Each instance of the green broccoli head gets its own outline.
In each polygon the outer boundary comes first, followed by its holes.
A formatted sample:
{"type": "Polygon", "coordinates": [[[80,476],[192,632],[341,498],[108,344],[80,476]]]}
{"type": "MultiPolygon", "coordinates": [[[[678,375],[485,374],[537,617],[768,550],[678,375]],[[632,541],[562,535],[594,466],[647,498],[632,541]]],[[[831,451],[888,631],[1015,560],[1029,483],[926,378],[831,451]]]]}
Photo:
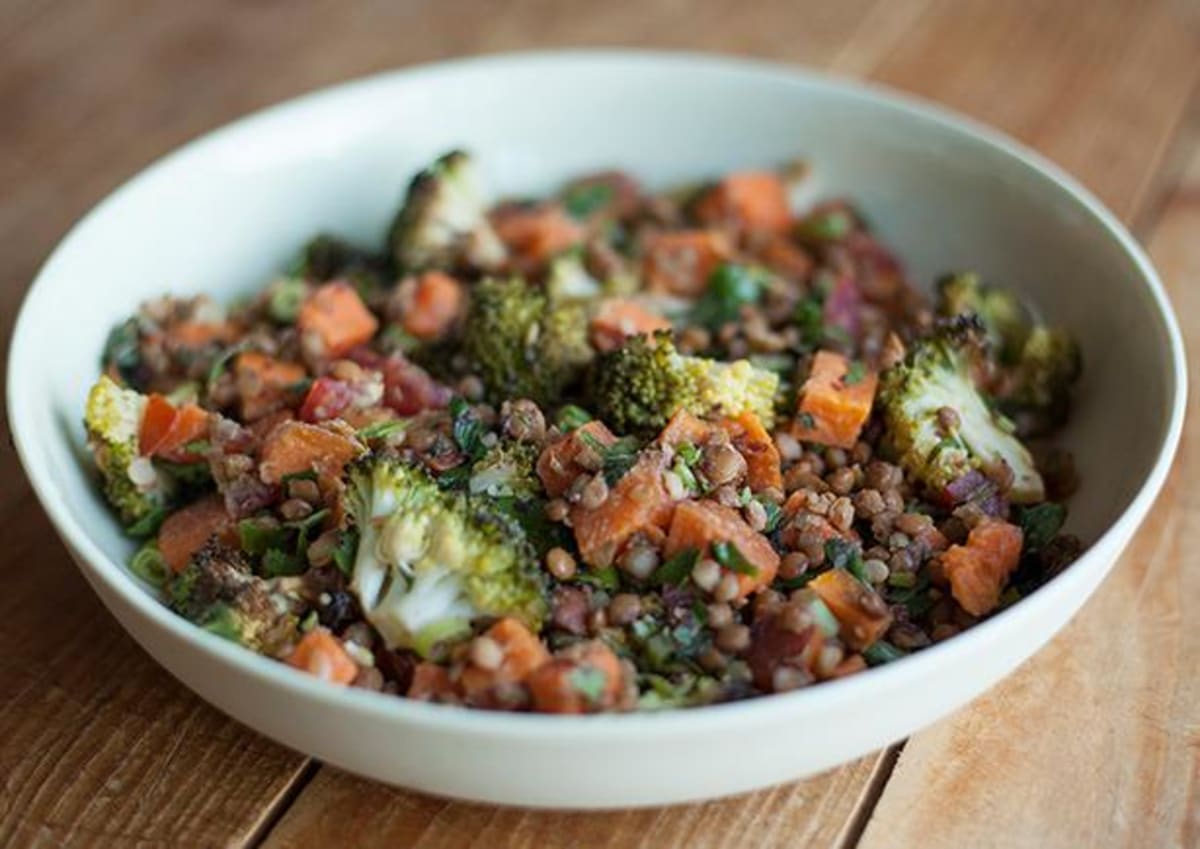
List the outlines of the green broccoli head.
{"type": "Polygon", "coordinates": [[[1010,290],[984,285],[978,275],[972,272],[964,272],[943,277],[938,283],[938,314],[946,318],[975,315],[979,317],[986,331],[988,342],[1001,362],[1011,362],[1020,352],[1030,331],[1031,320],[1027,310],[1010,290]]]}
{"type": "Polygon", "coordinates": [[[464,264],[480,268],[493,268],[505,259],[505,249],[489,222],[474,163],[469,155],[461,151],[452,151],[415,176],[408,189],[405,201],[392,226],[388,241],[398,267],[403,270],[419,270],[432,267],[453,268],[464,264]]]}
{"type": "Polygon", "coordinates": [[[593,403],[601,419],[623,432],[646,432],[660,430],[675,412],[683,408],[698,416],[737,416],[747,411],[754,412],[769,429],[774,423],[775,397],[779,389],[779,375],[743,360],[728,363],[706,358],[680,355],[668,330],[655,333],[632,337],[621,347],[600,357],[592,368],[590,389],[593,403]]]}
{"type": "Polygon", "coordinates": [[[168,580],[166,590],[170,606],[176,612],[204,629],[263,654],[278,655],[298,638],[298,616],[304,605],[299,597],[282,589],[279,580],[267,580],[254,575],[246,558],[240,551],[222,545],[213,540],[194,555],[185,570],[168,580]]]}
{"type": "Polygon", "coordinates": [[[1031,503],[1045,499],[1044,485],[1029,452],[1013,434],[1012,423],[991,410],[980,394],[972,379],[972,358],[978,350],[981,327],[975,319],[960,319],[942,326],[935,334],[915,343],[905,361],[883,372],[879,396],[889,446],[904,469],[935,493],[944,493],[950,484],[974,469],[1004,461],[1014,474],[1008,498],[1015,503],[1031,503]]]}
{"type": "Polygon", "coordinates": [[[541,497],[543,488],[535,471],[540,449],[532,443],[512,440],[502,440],[490,448],[473,465],[468,484],[468,492],[472,495],[481,495],[496,498],[513,498],[524,500],[541,497]]]}
{"type": "Polygon", "coordinates": [[[1081,358],[1078,346],[1070,334],[1063,330],[1037,325],[1031,330],[1016,362],[1009,372],[1005,387],[998,400],[1000,408],[1017,423],[1018,432],[1025,436],[1042,435],[1064,424],[1069,411],[1070,389],[1081,373],[1081,358]]]}
{"type": "Polygon", "coordinates": [[[138,451],[138,439],[141,420],[147,398],[134,390],[122,388],[107,376],[101,376],[89,393],[86,404],[84,422],[90,448],[103,480],[103,494],[127,527],[138,524],[163,511],[168,503],[173,489],[170,477],[161,473],[148,458],[140,457],[138,451]]]}
{"type": "Polygon", "coordinates": [[[348,506],[360,536],[350,582],[366,616],[391,648],[410,648],[427,657],[438,645],[469,635],[472,621],[483,616],[514,616],[536,630],[547,612],[544,580],[535,557],[518,528],[498,514],[467,500],[464,496],[443,491],[426,474],[395,459],[376,456],[354,465],[349,476],[348,506]]]}
{"type": "Polygon", "coordinates": [[[463,340],[464,349],[473,369],[481,378],[491,399],[496,402],[515,397],[530,398],[543,406],[557,401],[565,389],[579,377],[593,355],[587,336],[587,315],[583,304],[551,301],[542,290],[519,278],[484,280],[473,288],[463,340]]]}

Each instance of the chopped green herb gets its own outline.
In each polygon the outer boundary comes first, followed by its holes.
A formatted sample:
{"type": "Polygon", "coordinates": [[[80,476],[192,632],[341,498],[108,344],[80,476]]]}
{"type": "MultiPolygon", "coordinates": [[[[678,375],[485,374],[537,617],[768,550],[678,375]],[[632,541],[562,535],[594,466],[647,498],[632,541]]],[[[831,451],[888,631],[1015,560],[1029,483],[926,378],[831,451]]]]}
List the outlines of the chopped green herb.
{"type": "Polygon", "coordinates": [[[304,280],[296,278],[283,278],[273,283],[267,303],[267,312],[271,319],[277,323],[287,325],[294,324],[308,293],[308,288],[304,280]]]}
{"type": "Polygon", "coordinates": [[[384,440],[393,435],[404,431],[407,426],[407,421],[396,419],[375,422],[357,430],[357,436],[364,441],[384,440]]]}
{"type": "Polygon", "coordinates": [[[709,278],[706,291],[696,303],[690,315],[691,322],[716,330],[722,326],[739,318],[742,307],[757,303],[768,285],[768,278],[765,272],[759,269],[732,263],[723,263],[714,270],[709,278]]]}
{"type": "Polygon", "coordinates": [[[656,586],[678,586],[688,579],[699,557],[699,551],[693,548],[689,548],[675,554],[662,563],[651,576],[650,583],[656,586]]]}
{"type": "Polygon", "coordinates": [[[784,511],[776,502],[762,498],[757,498],[767,515],[767,521],[763,531],[764,534],[772,534],[778,529],[784,517],[784,511]]]}
{"type": "Polygon", "coordinates": [[[263,553],[261,564],[264,576],[269,578],[287,576],[293,576],[301,574],[305,571],[306,565],[302,560],[294,555],[276,548],[272,548],[263,553]]]}
{"type": "Polygon", "coordinates": [[[825,545],[826,562],[835,568],[839,568],[848,571],[861,581],[869,583],[865,570],[860,547],[852,541],[840,538],[835,538],[827,541],[825,545]]]}
{"type": "Polygon", "coordinates": [[[852,386],[861,383],[865,378],[867,372],[864,363],[859,360],[853,360],[849,365],[841,380],[844,386],[852,386]]]}
{"type": "Polygon", "coordinates": [[[352,577],[354,561],[357,553],[359,534],[357,530],[353,528],[342,530],[338,538],[338,542],[333,554],[333,560],[338,569],[348,578],[352,577]]]}
{"type": "Polygon", "coordinates": [[[113,327],[106,340],[102,356],[102,369],[114,369],[125,383],[136,386],[136,381],[141,364],[139,323],[136,317],[132,317],[113,327]]]}
{"type": "Polygon", "coordinates": [[[452,435],[459,448],[472,462],[478,459],[486,452],[487,448],[483,440],[485,429],[468,402],[462,398],[456,397],[450,401],[449,409],[452,419],[452,435]]]}
{"type": "Polygon", "coordinates": [[[574,581],[591,585],[610,593],[620,588],[620,578],[618,570],[613,566],[599,568],[590,568],[577,572],[574,581]]]}
{"type": "Polygon", "coordinates": [[[816,425],[815,418],[809,412],[800,412],[797,417],[798,421],[802,428],[809,430],[815,429],[816,425]]]}
{"type": "Polygon", "coordinates": [[[568,680],[572,688],[583,696],[590,702],[594,704],[599,702],[603,695],[607,681],[607,677],[603,671],[595,667],[584,665],[573,669],[568,676],[568,680]]]}
{"type": "Polygon", "coordinates": [[[758,576],[758,569],[745,558],[736,545],[728,541],[713,542],[710,548],[713,558],[723,567],[735,573],[754,577],[758,576]]]}
{"type": "Polygon", "coordinates": [[[285,486],[295,481],[318,481],[318,476],[315,470],[311,469],[308,469],[283,475],[279,481],[285,486]]]}
{"type": "Polygon", "coordinates": [[[801,219],[796,226],[796,235],[803,241],[811,243],[824,243],[841,241],[849,235],[854,226],[853,218],[846,209],[836,208],[811,214],[801,219]]]}
{"type": "Polygon", "coordinates": [[[586,444],[600,455],[604,477],[609,486],[615,485],[632,467],[636,463],[640,447],[637,439],[630,436],[623,437],[609,445],[605,445],[589,433],[583,433],[582,436],[586,444]]]}
{"type": "Polygon", "coordinates": [[[593,420],[591,414],[581,407],[573,404],[568,404],[559,409],[556,416],[556,423],[562,432],[570,432],[593,420]]]}
{"type": "Polygon", "coordinates": [[[153,509],[140,519],[124,529],[128,535],[137,539],[141,539],[154,536],[160,527],[168,512],[165,507],[160,506],[153,509]]]}
{"type": "Polygon", "coordinates": [[[900,649],[885,640],[879,640],[863,650],[862,655],[869,665],[876,666],[892,662],[906,656],[907,652],[900,649]]]}
{"type": "Polygon", "coordinates": [[[224,350],[215,358],[208,371],[205,384],[207,392],[211,393],[213,386],[224,373],[234,358],[247,349],[247,345],[243,343],[238,343],[224,350]]]}
{"type": "Polygon", "coordinates": [[[615,196],[615,189],[612,184],[596,181],[581,183],[570,187],[564,192],[562,197],[563,205],[569,215],[577,219],[585,219],[612,203],[615,196]]]}
{"type": "Polygon", "coordinates": [[[272,548],[281,549],[286,547],[289,531],[271,517],[264,516],[247,518],[240,521],[237,525],[240,545],[243,551],[252,555],[262,555],[272,548]]]}
{"type": "Polygon", "coordinates": [[[1038,505],[1017,508],[1016,519],[1023,533],[1025,550],[1035,552],[1041,549],[1053,539],[1059,532],[1066,519],[1067,509],[1063,503],[1046,502],[1038,505]]]}
{"type": "Polygon", "coordinates": [[[675,447],[676,454],[689,466],[694,466],[699,462],[702,456],[700,449],[689,441],[683,441],[675,447]]]}

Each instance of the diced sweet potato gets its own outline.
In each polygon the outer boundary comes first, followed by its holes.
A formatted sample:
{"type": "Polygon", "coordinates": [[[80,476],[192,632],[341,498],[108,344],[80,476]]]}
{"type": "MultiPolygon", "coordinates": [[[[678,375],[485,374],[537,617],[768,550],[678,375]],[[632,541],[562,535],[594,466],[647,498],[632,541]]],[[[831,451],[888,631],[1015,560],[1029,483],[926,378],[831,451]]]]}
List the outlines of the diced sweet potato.
{"type": "Polygon", "coordinates": [[[785,232],[793,221],[788,201],[786,188],[779,174],[756,171],[746,171],[729,174],[699,199],[695,208],[696,215],[703,222],[710,225],[731,225],[739,229],[780,233],[785,232]]]}
{"type": "Polygon", "coordinates": [[[713,431],[713,425],[697,417],[681,407],[671,418],[658,437],[659,444],[674,447],[686,442],[699,446],[707,440],[713,431]]]}
{"type": "Polygon", "coordinates": [[[279,425],[270,432],[263,443],[259,468],[260,479],[269,484],[279,483],[286,475],[314,471],[323,476],[337,477],[347,463],[359,456],[364,450],[362,444],[348,434],[322,426],[294,421],[288,421],[279,425]]]}
{"type": "Polygon", "coordinates": [[[554,255],[582,241],[585,234],[584,227],[567,215],[559,204],[544,204],[533,207],[511,205],[499,208],[492,216],[492,224],[497,234],[520,263],[526,265],[539,265],[554,255]]]}
{"type": "Polygon", "coordinates": [[[1019,563],[1023,541],[1022,531],[1018,526],[996,519],[987,518],[971,529],[965,545],[953,545],[941,555],[942,569],[950,585],[952,596],[965,611],[975,616],[982,616],[992,611],[998,604],[1003,587],[1019,563]]]}
{"type": "Polygon", "coordinates": [[[758,251],[758,257],[767,268],[788,280],[799,281],[807,279],[814,266],[813,258],[801,247],[785,235],[777,234],[768,239],[758,251]]]}
{"type": "Polygon", "coordinates": [[[301,365],[276,359],[257,351],[248,351],[237,356],[234,366],[235,385],[240,401],[241,414],[244,421],[251,422],[283,408],[292,406],[301,399],[306,388],[306,371],[301,365]]]}
{"type": "Polygon", "coordinates": [[[675,508],[662,554],[666,559],[689,548],[703,553],[708,552],[713,543],[726,542],[733,544],[745,559],[755,570],[755,574],[737,574],[739,589],[738,598],[743,598],[755,591],[770,584],[778,569],[780,558],[765,536],[753,530],[736,510],[714,501],[682,501],[675,508]]]}
{"type": "Polygon", "coordinates": [[[325,628],[318,627],[304,635],[286,661],[289,665],[329,682],[346,685],[354,681],[358,673],[358,666],[350,657],[340,641],[325,628]]]}
{"type": "Polygon", "coordinates": [[[694,230],[658,233],[646,240],[643,264],[643,273],[648,291],[694,298],[702,294],[706,288],[710,277],[719,264],[730,256],[732,248],[726,236],[717,231],[694,230]]]}
{"type": "Polygon", "coordinates": [[[622,690],[622,672],[620,662],[612,650],[598,640],[571,647],[569,652],[542,665],[530,675],[527,682],[535,711],[547,713],[576,714],[591,712],[614,706],[622,690]]]}
{"type": "Polygon", "coordinates": [[[430,662],[420,662],[414,668],[410,685],[406,694],[408,698],[421,701],[433,701],[441,697],[449,695],[456,695],[456,690],[447,669],[437,664],[430,662]]]}
{"type": "Polygon", "coordinates": [[[883,636],[892,623],[892,614],[883,599],[871,588],[865,585],[845,569],[833,568],[817,576],[809,584],[838,620],[840,626],[839,635],[849,648],[859,651],[867,648],[883,636]]]}
{"type": "Polygon", "coordinates": [[[828,351],[819,351],[814,358],[811,371],[802,389],[793,435],[800,440],[848,449],[854,446],[870,414],[878,381],[877,374],[859,363],[853,363],[841,354],[828,351]]]}
{"type": "Polygon", "coordinates": [[[583,469],[576,461],[580,453],[591,446],[587,445],[589,437],[601,445],[608,446],[618,440],[601,421],[594,419],[546,446],[539,457],[537,465],[537,472],[548,495],[553,498],[561,496],[583,469]]]}
{"type": "Polygon", "coordinates": [[[174,573],[178,573],[184,570],[193,554],[198,551],[214,536],[231,541],[233,522],[226,510],[223,499],[216,495],[209,495],[166,516],[159,530],[157,544],[164,560],[174,573]]]}
{"type": "Polygon", "coordinates": [[[601,567],[610,564],[619,549],[636,533],[654,528],[666,528],[675,505],[662,482],[663,458],[656,451],[642,455],[632,468],[610,489],[607,499],[596,508],[588,508],[580,504],[571,509],[571,519],[577,543],[584,561],[588,565],[601,567]]]}
{"type": "Polygon", "coordinates": [[[499,684],[506,683],[524,682],[532,672],[551,659],[549,652],[539,638],[517,619],[507,617],[497,621],[484,634],[497,644],[501,650],[503,658],[499,666],[493,669],[486,669],[473,664],[464,669],[460,679],[461,687],[469,699],[499,684]]]}
{"type": "Polygon", "coordinates": [[[240,331],[236,325],[228,322],[214,322],[184,321],[172,325],[167,332],[167,343],[173,347],[192,350],[200,349],[213,344],[227,344],[236,340],[240,331]]]}
{"type": "Polygon", "coordinates": [[[463,285],[456,279],[440,271],[432,270],[402,281],[399,287],[399,293],[403,306],[401,324],[406,332],[421,340],[436,340],[446,335],[462,313],[467,298],[463,285]]]}
{"type": "Polygon", "coordinates": [[[771,487],[783,491],[783,481],[780,456],[773,440],[754,412],[746,411],[737,418],[720,420],[719,424],[729,435],[733,446],[742,454],[747,464],[746,483],[754,493],[771,487]]]}
{"type": "Polygon", "coordinates": [[[651,311],[634,300],[621,298],[610,298],[601,302],[590,322],[590,337],[593,347],[600,351],[611,351],[621,346],[628,337],[652,333],[658,330],[669,330],[672,326],[670,321],[651,311]]]}
{"type": "Polygon", "coordinates": [[[302,334],[313,334],[320,340],[322,353],[329,357],[341,356],[353,348],[369,341],[378,329],[378,322],[351,285],[343,280],[337,280],[323,285],[312,292],[302,305],[297,318],[297,327],[302,334]]]}

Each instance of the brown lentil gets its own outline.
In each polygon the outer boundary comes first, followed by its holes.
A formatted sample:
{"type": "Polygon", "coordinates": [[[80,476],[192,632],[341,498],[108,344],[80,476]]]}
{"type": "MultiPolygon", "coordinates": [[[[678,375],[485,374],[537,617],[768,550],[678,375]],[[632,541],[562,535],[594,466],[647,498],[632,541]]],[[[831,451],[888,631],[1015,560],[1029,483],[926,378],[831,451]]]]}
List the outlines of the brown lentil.
{"type": "Polygon", "coordinates": [[[845,532],[850,530],[854,519],[855,509],[850,499],[844,496],[834,501],[830,508],[828,513],[831,523],[839,530],[845,532]]]}
{"type": "Polygon", "coordinates": [[[839,495],[848,495],[853,489],[856,483],[856,475],[854,469],[850,467],[844,467],[835,470],[825,478],[832,491],[839,495]]]}
{"type": "Polygon", "coordinates": [[[733,612],[729,605],[725,603],[716,602],[708,604],[706,609],[707,615],[707,623],[709,627],[718,630],[733,623],[733,612]]]}
{"type": "Polygon", "coordinates": [[[784,465],[790,464],[800,459],[803,453],[802,445],[790,434],[785,431],[779,431],[773,437],[776,448],[780,455],[781,460],[784,465]]]}
{"type": "Polygon", "coordinates": [[[724,652],[735,654],[746,650],[750,646],[751,638],[749,627],[741,624],[731,624],[721,628],[716,632],[715,645],[724,652]]]}
{"type": "Polygon", "coordinates": [[[658,567],[660,560],[658,551],[652,546],[642,543],[634,543],[629,546],[619,559],[618,564],[627,573],[640,580],[648,579],[658,567]]]}
{"type": "Polygon", "coordinates": [[[720,579],[713,591],[713,596],[715,600],[722,602],[729,602],[734,600],[737,596],[740,589],[736,574],[730,573],[726,573],[720,579]]]}
{"type": "Polygon", "coordinates": [[[809,563],[807,555],[799,551],[793,551],[786,554],[782,557],[778,572],[779,577],[785,580],[791,580],[799,577],[807,571],[809,563]]]}
{"type": "Polygon", "coordinates": [[[546,423],[543,413],[536,403],[528,399],[519,399],[512,401],[507,401],[502,405],[500,414],[503,429],[509,436],[518,441],[536,443],[540,443],[546,438],[546,423]]]}
{"type": "Polygon", "coordinates": [[[567,518],[570,510],[569,504],[563,498],[556,498],[551,500],[546,504],[545,511],[547,518],[554,522],[561,522],[567,518]]]}
{"type": "Polygon", "coordinates": [[[768,520],[766,509],[758,500],[750,500],[743,509],[743,513],[748,525],[754,530],[761,533],[766,527],[768,520]]]}
{"type": "Polygon", "coordinates": [[[561,581],[568,581],[576,575],[577,566],[574,557],[567,551],[560,547],[553,547],[546,553],[545,560],[548,571],[557,579],[561,581]]]}
{"type": "Polygon", "coordinates": [[[717,562],[709,558],[702,558],[693,567],[691,575],[693,582],[701,589],[707,592],[711,592],[715,590],[722,579],[721,568],[717,562]]]}
{"type": "Polygon", "coordinates": [[[289,521],[296,521],[305,518],[313,513],[313,506],[309,502],[296,498],[292,498],[280,504],[279,511],[283,518],[289,521]]]}
{"type": "Polygon", "coordinates": [[[781,665],[772,672],[772,690],[777,693],[795,690],[812,683],[812,678],[805,670],[788,665],[781,665]]]}
{"type": "Polygon", "coordinates": [[[603,474],[595,474],[584,486],[580,494],[579,504],[585,509],[593,510],[601,506],[608,499],[609,489],[603,474]]]}
{"type": "Polygon", "coordinates": [[[630,593],[618,593],[610,602],[607,609],[607,618],[610,623],[617,626],[624,626],[630,624],[641,616],[642,608],[641,600],[638,595],[630,593]]]}

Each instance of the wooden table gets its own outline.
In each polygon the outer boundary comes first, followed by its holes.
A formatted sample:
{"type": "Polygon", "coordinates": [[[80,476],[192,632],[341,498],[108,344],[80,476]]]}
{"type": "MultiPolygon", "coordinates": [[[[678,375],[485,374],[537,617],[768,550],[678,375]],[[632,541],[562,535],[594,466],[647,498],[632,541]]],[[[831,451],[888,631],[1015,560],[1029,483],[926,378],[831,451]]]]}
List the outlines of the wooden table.
{"type": "MultiPolygon", "coordinates": [[[[738,846],[983,847],[1200,846],[1200,628],[1200,552],[1187,547],[1200,522],[1197,443],[1187,441],[1154,513],[1117,569],[1068,629],[1013,676],[966,709],[898,746],[806,781],[712,804],[605,814],[530,813],[436,800],[362,781],[277,746],[204,705],[146,657],[100,606],[57,542],[9,450],[3,452],[4,585],[0,600],[0,845],[380,847],[738,846]]],[[[942,102],[1013,133],[1081,177],[1148,245],[1168,283],[1192,347],[1200,343],[1200,189],[1200,4],[1193,2],[1004,2],[1000,0],[850,0],[743,4],[662,0],[621,3],[436,0],[369,4],[256,2],[151,3],[132,0],[5,0],[0,11],[0,309],[7,330],[29,279],[68,226],[106,193],[159,155],[205,130],[276,100],[367,72],[456,55],[552,45],[633,44],[753,54],[875,80],[942,102]]]]}

